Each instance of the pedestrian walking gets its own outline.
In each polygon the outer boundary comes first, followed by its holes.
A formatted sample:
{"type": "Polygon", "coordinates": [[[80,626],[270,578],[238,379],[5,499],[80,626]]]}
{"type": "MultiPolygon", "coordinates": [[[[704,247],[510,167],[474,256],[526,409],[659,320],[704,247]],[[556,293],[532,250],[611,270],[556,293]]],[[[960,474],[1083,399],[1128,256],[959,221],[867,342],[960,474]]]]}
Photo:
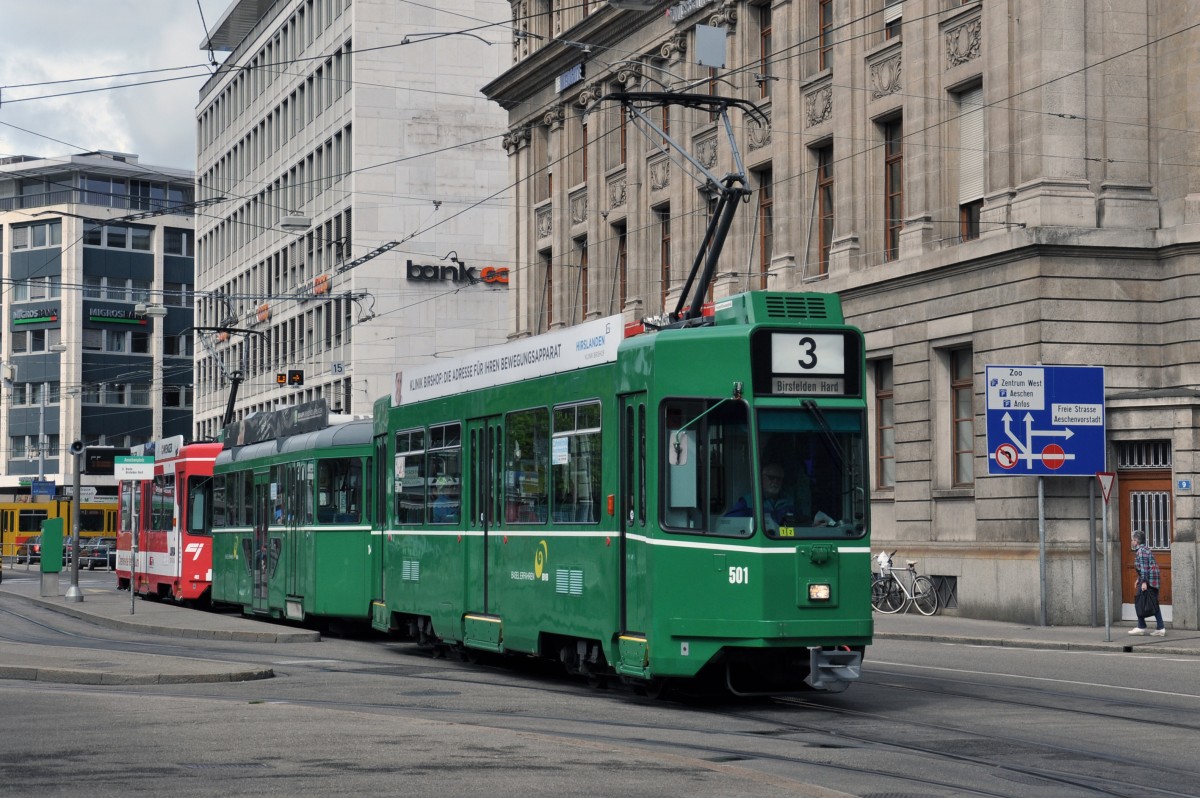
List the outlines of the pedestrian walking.
{"type": "Polygon", "coordinates": [[[1155,636],[1165,636],[1166,631],[1159,604],[1160,569],[1150,548],[1145,543],[1146,537],[1144,531],[1136,530],[1132,533],[1131,548],[1135,553],[1134,562],[1137,578],[1135,585],[1135,612],[1137,616],[1137,626],[1128,632],[1132,635],[1147,635],[1146,618],[1153,614],[1156,621],[1156,630],[1148,633],[1155,636]]]}

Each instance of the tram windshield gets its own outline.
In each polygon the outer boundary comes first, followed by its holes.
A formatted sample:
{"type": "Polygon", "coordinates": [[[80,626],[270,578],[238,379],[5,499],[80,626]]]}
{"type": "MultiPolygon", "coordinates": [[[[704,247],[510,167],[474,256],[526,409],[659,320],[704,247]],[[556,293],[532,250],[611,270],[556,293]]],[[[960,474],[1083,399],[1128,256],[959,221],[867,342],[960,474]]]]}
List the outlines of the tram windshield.
{"type": "Polygon", "coordinates": [[[670,532],[738,537],[748,537],[762,529],[767,536],[784,539],[849,538],[864,536],[867,526],[866,459],[861,410],[823,410],[814,403],[783,409],[759,409],[756,414],[756,435],[752,436],[749,409],[744,402],[731,400],[669,400],[664,403],[663,447],[666,464],[662,510],[662,526],[670,532]]]}
{"type": "MultiPolygon", "coordinates": [[[[823,410],[813,402],[806,402],[803,407],[792,409],[764,409],[757,412],[759,503],[755,510],[767,535],[780,538],[857,537],[865,534],[867,509],[865,448],[863,436],[863,417],[861,411],[823,410]]],[[[748,505],[743,512],[752,514],[748,505]]]]}

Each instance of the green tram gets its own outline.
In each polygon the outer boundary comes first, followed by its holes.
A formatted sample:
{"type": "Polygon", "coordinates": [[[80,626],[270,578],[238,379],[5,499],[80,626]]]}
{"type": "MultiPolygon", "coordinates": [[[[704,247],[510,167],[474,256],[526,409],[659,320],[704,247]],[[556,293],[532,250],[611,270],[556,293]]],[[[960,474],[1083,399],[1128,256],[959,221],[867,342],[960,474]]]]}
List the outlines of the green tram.
{"type": "Polygon", "coordinates": [[[309,618],[367,620],[372,599],[379,595],[379,547],[374,545],[368,507],[372,453],[372,423],[368,419],[330,425],[324,400],[254,417],[225,427],[225,446],[214,464],[212,601],[241,606],[246,613],[300,621],[309,618]]]}
{"type": "MultiPolygon", "coordinates": [[[[836,295],[752,292],[718,302],[704,323],[630,335],[617,316],[401,372],[393,395],[375,403],[375,483],[374,526],[382,541],[381,578],[371,613],[374,627],[445,647],[557,658],[572,672],[601,678],[615,674],[652,689],[669,679],[714,678],[738,694],[775,693],[808,687],[840,691],[858,676],[864,649],[872,641],[870,537],[862,333],[846,325],[836,295]]],[[[359,601],[362,585],[340,582],[359,601]]],[[[229,473],[229,463],[218,459],[217,474],[229,473]]]]}

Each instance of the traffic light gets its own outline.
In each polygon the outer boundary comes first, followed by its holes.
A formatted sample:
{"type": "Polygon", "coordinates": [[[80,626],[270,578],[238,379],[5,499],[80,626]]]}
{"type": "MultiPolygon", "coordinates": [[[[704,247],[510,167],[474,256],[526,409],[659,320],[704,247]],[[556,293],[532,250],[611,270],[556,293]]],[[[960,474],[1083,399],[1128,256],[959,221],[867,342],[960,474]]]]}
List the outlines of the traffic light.
{"type": "Polygon", "coordinates": [[[294,387],[303,386],[304,382],[304,374],[303,370],[288,370],[287,377],[288,384],[294,387]]]}
{"type": "Polygon", "coordinates": [[[277,373],[276,378],[277,385],[282,386],[287,385],[287,375],[283,373],[277,373]]]}

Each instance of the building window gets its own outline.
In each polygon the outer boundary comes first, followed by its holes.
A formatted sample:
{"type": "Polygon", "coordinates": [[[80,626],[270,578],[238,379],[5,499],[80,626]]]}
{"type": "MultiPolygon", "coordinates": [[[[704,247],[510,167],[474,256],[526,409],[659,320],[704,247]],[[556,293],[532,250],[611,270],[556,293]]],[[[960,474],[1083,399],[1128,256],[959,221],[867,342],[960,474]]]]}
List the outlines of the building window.
{"type": "Polygon", "coordinates": [[[588,288],[588,252],[587,237],[578,240],[577,244],[579,251],[579,289],[581,320],[586,320],[588,312],[589,301],[588,288]]]}
{"type": "Polygon", "coordinates": [[[885,260],[895,260],[899,254],[900,233],[903,223],[903,176],[902,119],[896,119],[883,123],[884,155],[884,244],[885,260]]]}
{"type": "Polygon", "coordinates": [[[893,489],[895,485],[895,434],[893,365],[891,359],[875,361],[874,367],[876,442],[876,488],[881,489],[893,489]]]}
{"type": "Polygon", "coordinates": [[[660,295],[662,308],[665,313],[668,309],[667,296],[671,282],[671,217],[669,204],[653,209],[659,230],[659,270],[661,285],[660,295]]]}
{"type": "Polygon", "coordinates": [[[553,263],[550,249],[538,253],[543,277],[543,298],[539,314],[539,321],[534,333],[538,333],[548,330],[550,325],[553,321],[553,263]]]}
{"type": "Polygon", "coordinates": [[[951,402],[953,412],[952,428],[953,452],[953,484],[957,487],[973,485],[974,447],[974,413],[973,409],[974,393],[972,350],[968,348],[951,350],[949,354],[951,402]]]}
{"type": "Polygon", "coordinates": [[[627,280],[628,276],[627,267],[627,230],[625,224],[615,226],[617,246],[616,268],[617,272],[618,301],[617,312],[622,312],[627,301],[627,280]]]}
{"type": "Polygon", "coordinates": [[[758,171],[756,175],[759,188],[758,195],[759,274],[760,272],[759,289],[768,289],[769,272],[773,255],[773,229],[774,225],[773,206],[773,181],[772,170],[768,168],[758,171]]]}
{"type": "Polygon", "coordinates": [[[816,182],[817,198],[816,208],[818,216],[817,224],[818,236],[818,274],[823,275],[828,273],[831,248],[834,230],[834,192],[833,149],[832,144],[816,149],[817,165],[817,178],[816,182]]]}
{"type": "Polygon", "coordinates": [[[57,247],[61,246],[61,220],[55,220],[22,225],[13,225],[12,230],[12,247],[13,251],[57,247]]]}
{"type": "Polygon", "coordinates": [[[832,66],[832,52],[833,0],[817,0],[818,16],[818,50],[819,56],[818,69],[823,70],[832,66]]]}
{"type": "Polygon", "coordinates": [[[163,389],[163,403],[164,407],[177,408],[189,408],[193,406],[193,387],[190,385],[166,385],[163,389]]]}
{"type": "Polygon", "coordinates": [[[770,72],[770,57],[772,53],[772,26],[771,5],[769,1],[757,7],[757,11],[759,19],[759,74],[758,78],[760,93],[760,98],[768,98],[770,94],[770,86],[772,81],[768,79],[770,72]]]}
{"type": "Polygon", "coordinates": [[[194,257],[194,231],[185,229],[167,227],[163,229],[164,245],[164,254],[190,257],[194,257]]]}
{"type": "Polygon", "coordinates": [[[959,162],[959,236],[962,241],[978,238],[980,234],[980,216],[984,191],[985,132],[984,125],[983,91],[981,85],[958,94],[959,162]]]}
{"type": "Polygon", "coordinates": [[[57,275],[31,278],[26,281],[21,280],[13,281],[12,288],[13,292],[12,301],[19,301],[40,300],[50,298],[57,298],[61,296],[61,276],[57,275]]]}
{"type": "Polygon", "coordinates": [[[83,242],[84,246],[150,252],[152,247],[152,236],[153,228],[139,225],[97,225],[89,222],[85,227],[83,242]]]}
{"type": "Polygon", "coordinates": [[[885,4],[883,12],[884,36],[885,40],[889,40],[899,36],[901,30],[903,11],[903,0],[885,0],[885,4]]]}

